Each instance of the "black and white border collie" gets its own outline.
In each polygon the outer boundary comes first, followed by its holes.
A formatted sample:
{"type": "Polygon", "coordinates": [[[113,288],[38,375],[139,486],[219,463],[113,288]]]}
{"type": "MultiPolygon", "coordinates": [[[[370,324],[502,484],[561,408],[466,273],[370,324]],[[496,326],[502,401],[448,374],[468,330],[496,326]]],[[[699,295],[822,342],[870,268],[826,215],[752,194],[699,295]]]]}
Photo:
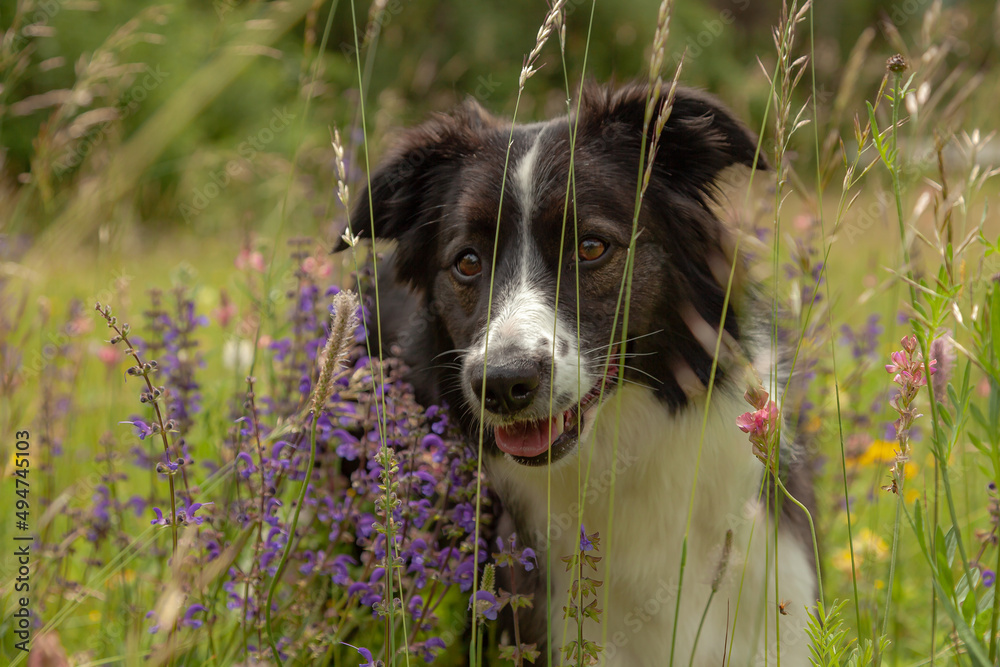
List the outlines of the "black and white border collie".
{"type": "MultiPolygon", "coordinates": [[[[355,236],[395,240],[394,276],[412,290],[412,312],[399,333],[418,388],[426,400],[446,400],[475,443],[485,427],[484,468],[506,511],[499,527],[535,549],[542,565],[551,553],[551,609],[546,608],[545,573],[533,571],[534,611],[520,615],[522,641],[536,641],[549,661],[558,664],[561,646],[577,636],[576,623],[563,620],[572,579],[559,559],[580,549],[580,524],[602,534],[601,570],[595,575],[611,593],[600,623],[585,622],[585,636],[604,645],[603,665],[644,665],[689,664],[703,610],[717,585],[694,655],[694,665],[775,664],[779,647],[785,665],[808,664],[807,611],[817,599],[813,553],[804,518],[762,486],[763,468],[735,420],[751,408],[743,397],[747,369],[733,359],[746,358],[765,382],[780,375],[769,344],[770,310],[744,288],[730,300],[722,338],[741,353],[720,359],[699,458],[707,392],[731,263],[730,239],[714,209],[720,171],[754,166],[756,138],[716,100],[701,92],[680,88],[663,132],[639,216],[625,348],[620,348],[624,307],[618,303],[632,230],[647,91],[641,84],[615,89],[590,84],[583,92],[579,115],[519,126],[493,117],[473,101],[404,133],[360,196],[350,224],[355,236]],[[683,587],[678,586],[682,543],[698,465],[683,587]],[[675,605],[679,588],[681,600],[674,639],[675,605]],[[572,158],[575,181],[566,197],[572,158]],[[571,154],[571,129],[579,128],[571,154]],[[717,581],[726,551],[725,575],[717,581]]],[[[813,500],[808,468],[796,445],[783,437],[780,468],[794,494],[808,504],[813,500]]]]}

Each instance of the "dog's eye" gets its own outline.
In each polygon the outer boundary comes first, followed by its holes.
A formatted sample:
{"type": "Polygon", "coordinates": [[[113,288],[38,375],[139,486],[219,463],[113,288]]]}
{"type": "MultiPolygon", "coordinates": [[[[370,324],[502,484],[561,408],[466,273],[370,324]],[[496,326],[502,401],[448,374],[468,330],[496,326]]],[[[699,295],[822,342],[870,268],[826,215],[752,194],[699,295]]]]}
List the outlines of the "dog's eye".
{"type": "Polygon", "coordinates": [[[590,262],[598,260],[606,253],[608,246],[604,241],[594,237],[588,237],[581,240],[578,249],[578,256],[581,261],[586,262],[590,262]]]}
{"type": "Polygon", "coordinates": [[[482,264],[478,255],[470,251],[464,251],[458,258],[455,264],[455,268],[460,275],[469,278],[474,277],[480,274],[482,270],[482,264]]]}

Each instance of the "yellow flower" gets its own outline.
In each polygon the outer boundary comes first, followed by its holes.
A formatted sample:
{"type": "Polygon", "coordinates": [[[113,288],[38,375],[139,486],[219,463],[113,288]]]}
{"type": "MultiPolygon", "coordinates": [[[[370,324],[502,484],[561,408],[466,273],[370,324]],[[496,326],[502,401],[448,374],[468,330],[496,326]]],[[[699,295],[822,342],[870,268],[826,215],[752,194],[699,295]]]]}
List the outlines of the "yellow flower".
{"type": "MultiPolygon", "coordinates": [[[[888,544],[878,535],[869,529],[863,527],[854,536],[854,564],[859,571],[867,562],[876,562],[884,560],[889,552],[888,544]]],[[[832,563],[835,568],[845,573],[850,573],[852,568],[850,547],[844,547],[835,553],[832,559],[832,563]]]]}
{"type": "Polygon", "coordinates": [[[897,455],[897,449],[898,443],[882,440],[874,440],[865,451],[857,459],[858,465],[872,465],[880,463],[884,464],[893,462],[897,455]]]}

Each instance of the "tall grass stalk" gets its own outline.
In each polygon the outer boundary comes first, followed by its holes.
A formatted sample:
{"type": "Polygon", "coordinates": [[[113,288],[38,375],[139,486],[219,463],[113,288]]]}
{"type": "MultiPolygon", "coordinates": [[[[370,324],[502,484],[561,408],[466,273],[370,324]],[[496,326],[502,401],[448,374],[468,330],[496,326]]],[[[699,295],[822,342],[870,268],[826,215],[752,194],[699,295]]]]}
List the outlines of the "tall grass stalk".
{"type": "MultiPolygon", "coordinates": [[[[526,82],[535,72],[533,65],[554,27],[556,19],[566,0],[557,0],[549,9],[536,35],[536,42],[532,50],[525,59],[519,78],[518,90],[506,148],[504,164],[500,186],[500,193],[490,267],[490,276],[485,329],[488,333],[491,321],[496,269],[496,259],[499,242],[500,224],[514,131],[518,111],[526,82]]],[[[480,390],[481,399],[478,432],[476,509],[474,543],[472,600],[476,599],[479,588],[478,564],[479,544],[479,535],[481,520],[481,494],[482,460],[485,432],[485,407],[489,341],[487,334],[484,338],[483,380],[480,390]]],[[[469,652],[471,665],[478,665],[481,661],[481,647],[477,650],[479,639],[479,624],[474,622],[469,652]]],[[[551,555],[547,554],[547,571],[551,569],[551,555]]]]}
{"type": "MultiPolygon", "coordinates": [[[[772,232],[773,291],[771,319],[771,360],[779,359],[779,294],[778,285],[782,206],[785,200],[784,189],[786,178],[785,156],[793,134],[806,122],[802,117],[805,106],[792,118],[792,95],[805,71],[808,56],[803,56],[793,61],[792,56],[796,34],[796,27],[805,17],[812,3],[808,0],[799,8],[797,0],[792,1],[790,8],[786,0],[782,4],[781,18],[774,37],[778,58],[772,87],[775,107],[775,163],[776,179],[774,199],[774,224],[772,232]]],[[[775,495],[775,507],[766,511],[768,519],[773,514],[772,543],[765,541],[765,557],[768,564],[773,560],[775,602],[781,601],[778,545],[779,501],[775,495]],[[773,544],[774,553],[769,554],[773,544]]],[[[765,470],[765,485],[769,484],[768,477],[773,477],[775,483],[783,489],[780,478],[780,446],[773,458],[773,469],[768,465],[765,470]]],[[[781,665],[780,609],[776,607],[773,611],[777,666],[781,665]]],[[[777,365],[773,362],[768,370],[769,376],[768,387],[777,388],[777,365]]],[[[766,613],[762,615],[764,622],[764,646],[768,645],[768,617],[766,613]]],[[[780,442],[783,419],[778,421],[777,442],[780,442]]],[[[765,503],[770,504],[772,495],[768,492],[765,503]]]]}
{"type": "MultiPolygon", "coordinates": [[[[574,249],[579,245],[579,222],[576,211],[575,150],[594,19],[597,1],[593,0],[591,4],[575,111],[572,106],[572,95],[565,49],[566,33],[566,17],[563,9],[556,13],[554,29],[558,30],[561,60],[567,104],[570,157],[564,201],[554,305],[552,359],[556,354],[559,298],[561,287],[566,232],[571,198],[573,205],[573,219],[574,249]]],[[[593,459],[592,453],[587,462],[586,474],[578,465],[578,522],[582,530],[584,505],[593,459]]],[[[579,261],[573,262],[576,311],[576,346],[578,353],[582,355],[579,261]]],[[[546,487],[547,519],[546,523],[547,539],[546,549],[547,561],[551,565],[551,507],[552,469],[550,464],[547,468],[546,487]]],[[[585,392],[582,383],[583,364],[578,358],[577,369],[577,431],[581,431],[582,419],[581,401],[585,392]]],[[[551,610],[551,567],[546,568],[546,608],[551,610]]],[[[549,408],[549,419],[553,417],[554,399],[554,385],[550,385],[549,408]]],[[[546,623],[547,645],[552,646],[551,613],[546,623]]],[[[578,627],[578,647],[583,645],[582,629],[583,625],[581,617],[578,627]]],[[[564,619],[562,637],[566,637],[569,619],[568,614],[564,619]]],[[[606,624],[602,624],[602,645],[606,644],[606,624]]],[[[582,649],[579,654],[579,661],[583,660],[582,649]]],[[[612,480],[611,502],[613,503],[613,484],[612,480]]],[[[603,397],[603,384],[599,400],[603,397]]],[[[606,565],[609,557],[606,553],[605,558],[606,565]]],[[[515,617],[515,631],[518,631],[515,617]]],[[[572,602],[567,598],[567,606],[572,602]]],[[[577,586],[581,583],[578,577],[577,586]]]]}
{"type": "MultiPolygon", "coordinates": [[[[272,626],[272,600],[285,569],[289,556],[296,541],[295,536],[300,514],[311,481],[317,453],[316,438],[319,417],[325,406],[330,394],[334,377],[346,359],[350,349],[357,324],[356,312],[359,306],[356,298],[349,292],[340,292],[335,296],[329,335],[322,354],[322,364],[319,378],[313,393],[310,424],[310,450],[304,477],[299,491],[291,521],[287,529],[288,535],[282,554],[267,592],[265,608],[265,625],[274,660],[281,667],[283,663],[272,626]]],[[[386,527],[392,522],[391,510],[387,510],[386,527]]]]}

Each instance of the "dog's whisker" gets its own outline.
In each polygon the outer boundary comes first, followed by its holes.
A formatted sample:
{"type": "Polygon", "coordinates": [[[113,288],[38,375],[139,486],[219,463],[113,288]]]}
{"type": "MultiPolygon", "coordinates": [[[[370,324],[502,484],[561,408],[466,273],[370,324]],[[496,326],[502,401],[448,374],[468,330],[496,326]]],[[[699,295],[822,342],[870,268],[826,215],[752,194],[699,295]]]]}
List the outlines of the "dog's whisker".
{"type": "Polygon", "coordinates": [[[609,344],[603,344],[584,350],[585,354],[597,350],[607,350],[623,343],[625,344],[662,333],[663,329],[627,338],[624,341],[620,340],[616,340],[609,344]]]}
{"type": "Polygon", "coordinates": [[[446,350],[438,354],[434,355],[433,360],[448,354],[457,354],[461,355],[467,352],[469,348],[453,348],[455,349],[446,350]]]}

